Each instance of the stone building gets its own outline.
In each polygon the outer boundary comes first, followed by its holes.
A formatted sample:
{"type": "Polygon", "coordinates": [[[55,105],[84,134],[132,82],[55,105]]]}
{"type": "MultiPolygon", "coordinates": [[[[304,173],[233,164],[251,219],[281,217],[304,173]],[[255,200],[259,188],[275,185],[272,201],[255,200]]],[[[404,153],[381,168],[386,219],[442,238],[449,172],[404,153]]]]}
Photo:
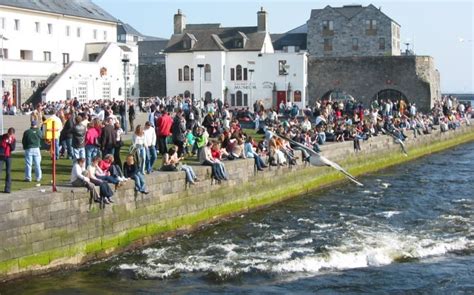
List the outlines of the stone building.
{"type": "Polygon", "coordinates": [[[168,42],[168,39],[156,38],[152,40],[146,40],[138,42],[139,52],[139,70],[140,92],[142,97],[146,97],[157,96],[161,97],[166,96],[166,58],[164,50],[168,42]]]}
{"type": "Polygon", "coordinates": [[[322,9],[312,9],[310,18],[307,22],[307,29],[308,37],[307,47],[309,52],[312,57],[334,56],[338,57],[345,56],[387,56],[400,55],[400,25],[374,6],[371,4],[365,7],[358,5],[348,5],[341,7],[331,7],[329,5],[322,9]]]}

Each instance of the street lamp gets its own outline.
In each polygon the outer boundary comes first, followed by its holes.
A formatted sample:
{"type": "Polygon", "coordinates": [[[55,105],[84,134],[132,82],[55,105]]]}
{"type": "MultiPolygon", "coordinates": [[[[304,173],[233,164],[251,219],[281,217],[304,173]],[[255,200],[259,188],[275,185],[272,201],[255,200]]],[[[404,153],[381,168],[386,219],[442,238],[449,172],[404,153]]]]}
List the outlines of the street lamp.
{"type": "Polygon", "coordinates": [[[200,99],[199,103],[201,106],[201,102],[203,98],[202,95],[202,69],[203,69],[205,65],[203,64],[197,64],[197,66],[200,70],[200,89],[199,91],[200,95],[200,99]]]}
{"type": "Polygon", "coordinates": [[[3,105],[4,88],[3,85],[4,84],[3,79],[2,70],[4,65],[3,60],[4,62],[4,47],[3,43],[4,39],[5,41],[9,40],[2,34],[1,36],[0,34],[1,46],[1,50],[0,52],[1,56],[1,60],[2,62],[0,68],[0,86],[1,92],[0,92],[2,100],[0,106],[0,118],[1,130],[1,134],[4,134],[4,130],[3,105]]]}
{"type": "Polygon", "coordinates": [[[285,83],[286,99],[287,103],[289,100],[288,94],[289,94],[288,86],[287,82],[287,78],[289,74],[289,71],[290,65],[286,64],[283,66],[285,70],[284,74],[285,76],[285,83]]]}
{"type": "Polygon", "coordinates": [[[124,100],[125,110],[123,124],[124,125],[123,128],[126,135],[128,131],[127,122],[128,105],[127,92],[127,66],[130,60],[126,57],[122,59],[122,60],[124,68],[123,67],[124,71],[124,100]]]}
{"type": "Polygon", "coordinates": [[[252,94],[253,82],[253,77],[254,69],[249,69],[250,77],[250,102],[252,106],[253,104],[253,98],[252,94]]]}

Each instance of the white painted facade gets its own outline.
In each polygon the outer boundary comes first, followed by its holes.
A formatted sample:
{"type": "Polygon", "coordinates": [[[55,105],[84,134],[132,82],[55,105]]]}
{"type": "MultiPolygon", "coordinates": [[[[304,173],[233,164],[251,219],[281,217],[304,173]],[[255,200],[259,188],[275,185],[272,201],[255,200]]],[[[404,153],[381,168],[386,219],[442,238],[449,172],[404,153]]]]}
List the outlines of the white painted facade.
{"type": "Polygon", "coordinates": [[[196,99],[200,97],[204,99],[208,91],[213,99],[224,99],[232,108],[251,107],[255,101],[261,100],[266,108],[278,106],[278,92],[283,92],[288,99],[302,108],[306,106],[307,97],[307,52],[274,52],[269,35],[261,51],[203,51],[179,53],[167,53],[166,58],[167,95],[185,97],[189,94],[196,99]],[[280,61],[286,61],[288,75],[280,75],[279,70],[280,61]],[[247,80],[242,69],[242,80],[237,80],[236,70],[238,65],[247,70],[247,80]],[[186,65],[193,70],[193,76],[186,82],[184,75],[186,65]],[[211,66],[210,82],[206,77],[205,68],[198,68],[199,64],[211,66]],[[182,80],[179,79],[179,69],[182,69],[182,80]],[[231,69],[234,69],[234,80],[231,76],[231,69]]]}
{"type": "MultiPolygon", "coordinates": [[[[24,102],[44,83],[54,74],[59,74],[50,85],[54,84],[54,88],[43,94],[43,98],[47,100],[65,100],[70,93],[73,97],[79,92],[78,83],[83,87],[83,77],[89,75],[89,79],[100,77],[100,67],[106,67],[108,74],[107,79],[114,80],[112,89],[118,89],[119,85],[123,85],[123,67],[121,59],[124,53],[115,45],[102,52],[106,44],[114,44],[117,40],[117,23],[112,21],[105,21],[13,7],[0,5],[0,35],[4,36],[3,45],[4,59],[0,63],[0,75],[3,81],[4,90],[15,95],[14,102],[17,106],[24,102]],[[88,54],[98,54],[103,53],[99,61],[88,62],[98,56],[88,54]],[[63,69],[68,72],[62,74],[63,69]]],[[[131,62],[130,87],[135,87],[134,96],[139,96],[138,83],[138,70],[136,70],[138,63],[138,51],[135,46],[126,45],[132,49],[128,54],[131,62]]],[[[97,90],[90,80],[87,85],[88,99],[97,99],[101,98],[102,89],[97,90]]],[[[124,96],[111,95],[119,100],[124,96]]]]}

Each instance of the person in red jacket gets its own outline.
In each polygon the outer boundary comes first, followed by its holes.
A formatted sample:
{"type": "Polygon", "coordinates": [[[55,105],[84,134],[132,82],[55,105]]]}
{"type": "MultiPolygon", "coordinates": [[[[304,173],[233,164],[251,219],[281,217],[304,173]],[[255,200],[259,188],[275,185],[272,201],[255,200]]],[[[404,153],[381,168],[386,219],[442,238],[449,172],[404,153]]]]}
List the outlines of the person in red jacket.
{"type": "Polygon", "coordinates": [[[156,129],[157,127],[157,140],[159,151],[163,156],[167,151],[166,138],[171,135],[171,129],[173,122],[173,120],[169,115],[167,111],[163,111],[161,116],[159,118],[158,117],[156,129]]]}
{"type": "Polygon", "coordinates": [[[6,134],[2,135],[0,143],[0,175],[2,174],[3,166],[3,162],[5,162],[6,168],[6,175],[4,193],[11,193],[11,152],[15,150],[16,145],[15,132],[15,128],[9,128],[6,134]]]}

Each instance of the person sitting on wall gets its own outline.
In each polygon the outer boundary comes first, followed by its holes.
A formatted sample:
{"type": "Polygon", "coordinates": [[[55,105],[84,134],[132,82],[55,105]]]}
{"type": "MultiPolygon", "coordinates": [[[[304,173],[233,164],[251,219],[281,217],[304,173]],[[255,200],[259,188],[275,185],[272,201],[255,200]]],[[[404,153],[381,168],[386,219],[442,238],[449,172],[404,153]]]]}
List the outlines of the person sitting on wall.
{"type": "Polygon", "coordinates": [[[99,166],[102,171],[107,172],[113,177],[114,177],[118,178],[120,182],[124,182],[128,180],[127,179],[124,175],[120,166],[117,164],[115,162],[114,156],[110,154],[104,155],[104,159],[99,162],[99,166]]]}
{"type": "Polygon", "coordinates": [[[192,167],[187,165],[183,165],[179,162],[184,159],[184,157],[178,158],[176,148],[172,147],[170,148],[169,148],[168,152],[163,155],[162,165],[161,170],[164,171],[184,171],[186,174],[186,180],[189,184],[194,185],[197,180],[196,174],[195,173],[192,167]]]}
{"type": "Polygon", "coordinates": [[[202,148],[201,153],[199,158],[201,164],[207,166],[211,166],[212,168],[212,177],[219,182],[223,180],[228,180],[228,178],[226,170],[224,164],[219,160],[213,158],[212,156],[211,147],[213,144],[213,142],[209,141],[206,146],[202,148]]]}
{"type": "Polygon", "coordinates": [[[87,168],[90,180],[90,181],[96,185],[100,185],[103,182],[114,184],[117,188],[121,181],[120,181],[118,177],[110,175],[109,171],[104,171],[100,168],[99,163],[101,162],[101,158],[99,157],[95,157],[87,168]]]}
{"type": "Polygon", "coordinates": [[[244,152],[246,157],[249,158],[253,158],[258,171],[263,171],[263,167],[264,168],[268,167],[264,162],[258,153],[255,151],[253,137],[249,136],[246,141],[244,145],[244,152]]]}
{"type": "MultiPolygon", "coordinates": [[[[79,158],[74,162],[71,173],[71,183],[73,187],[86,187],[90,194],[90,199],[94,201],[98,202],[100,201],[100,197],[95,188],[94,184],[89,177],[87,177],[88,174],[85,168],[85,158],[79,158]]],[[[105,202],[109,202],[107,201],[104,199],[105,202]]]]}
{"type": "Polygon", "coordinates": [[[123,170],[125,177],[128,178],[133,179],[135,183],[135,191],[138,192],[145,194],[149,194],[149,192],[146,188],[145,177],[141,170],[139,169],[138,165],[136,165],[134,157],[132,154],[129,154],[126,159],[126,162],[124,163],[123,170]]]}

